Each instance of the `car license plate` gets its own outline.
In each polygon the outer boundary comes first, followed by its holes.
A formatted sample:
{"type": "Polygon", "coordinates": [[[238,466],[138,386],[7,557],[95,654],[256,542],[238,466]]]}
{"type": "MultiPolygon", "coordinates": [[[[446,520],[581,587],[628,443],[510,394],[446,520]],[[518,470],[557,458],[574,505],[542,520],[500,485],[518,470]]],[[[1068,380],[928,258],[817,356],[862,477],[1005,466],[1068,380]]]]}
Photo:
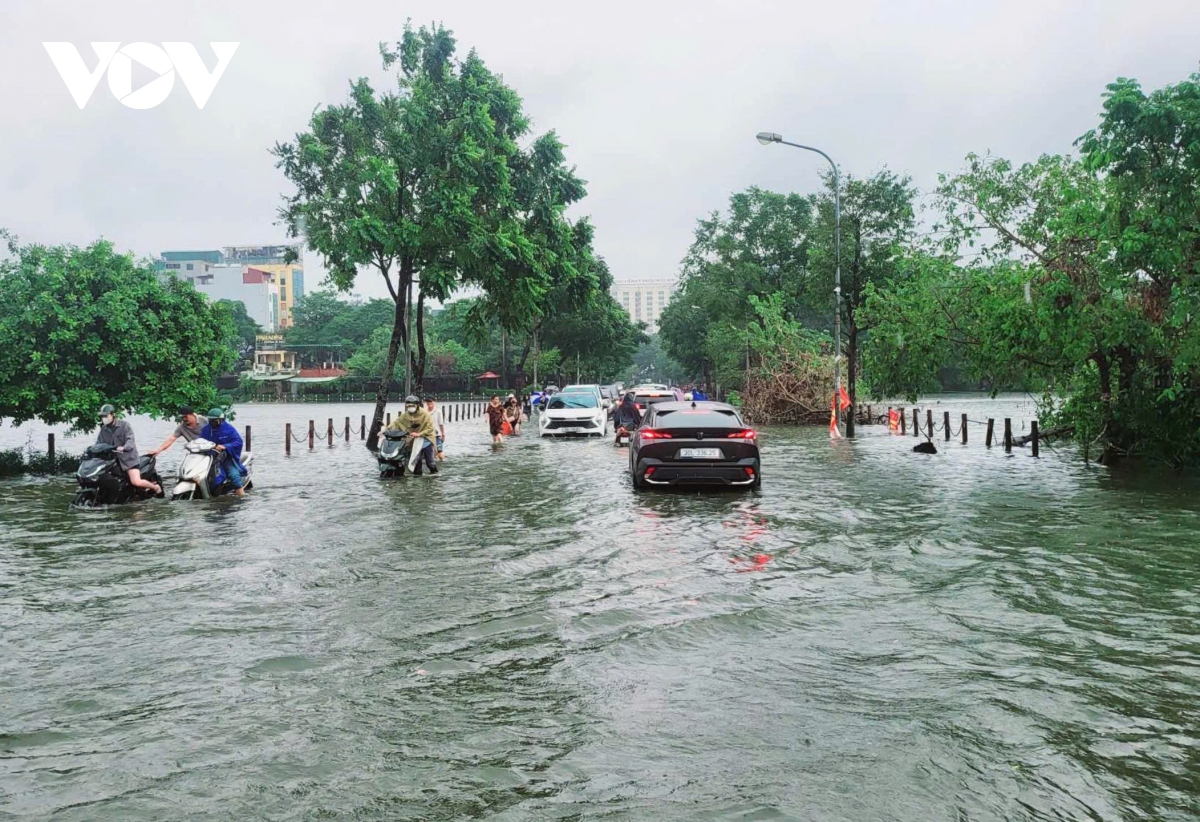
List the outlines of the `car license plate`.
{"type": "Polygon", "coordinates": [[[717,448],[680,448],[678,456],[682,459],[721,459],[723,455],[721,449],[717,448]]]}
{"type": "Polygon", "coordinates": [[[582,429],[575,427],[564,427],[559,429],[562,433],[580,433],[582,429]]]}

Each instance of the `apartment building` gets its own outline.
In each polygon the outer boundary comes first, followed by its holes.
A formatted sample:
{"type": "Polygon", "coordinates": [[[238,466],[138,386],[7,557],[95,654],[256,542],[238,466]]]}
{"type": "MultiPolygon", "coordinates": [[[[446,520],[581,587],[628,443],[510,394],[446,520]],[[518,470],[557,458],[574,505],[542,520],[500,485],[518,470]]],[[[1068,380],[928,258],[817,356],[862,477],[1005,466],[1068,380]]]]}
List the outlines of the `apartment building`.
{"type": "Polygon", "coordinates": [[[676,288],[675,279],[640,279],[614,282],[610,293],[626,311],[634,322],[645,322],[651,332],[657,331],[658,321],[662,311],[669,302],[676,288]]]}

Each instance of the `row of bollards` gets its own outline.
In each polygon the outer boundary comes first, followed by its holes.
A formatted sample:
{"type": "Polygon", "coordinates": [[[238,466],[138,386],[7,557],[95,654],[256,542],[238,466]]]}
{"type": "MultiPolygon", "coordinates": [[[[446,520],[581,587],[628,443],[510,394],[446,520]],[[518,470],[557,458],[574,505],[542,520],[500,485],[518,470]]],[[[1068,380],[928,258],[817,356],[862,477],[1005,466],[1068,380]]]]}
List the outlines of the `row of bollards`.
{"type": "MultiPolygon", "coordinates": [[[[987,448],[1002,443],[1006,452],[1011,452],[1015,442],[1011,418],[1004,418],[1003,440],[997,441],[995,434],[995,418],[987,418],[984,443],[987,448]]],[[[919,415],[919,409],[912,408],[912,435],[919,438],[923,433],[928,440],[933,440],[935,429],[932,409],[927,409],[923,427],[919,415]]],[[[1038,422],[1034,419],[1030,424],[1030,434],[1023,439],[1030,444],[1032,456],[1038,457],[1040,453],[1040,439],[1038,422]]],[[[952,438],[951,412],[944,411],[941,424],[944,434],[944,441],[949,442],[952,438]]],[[[961,444],[968,444],[969,421],[967,414],[963,413],[960,419],[961,444]]],[[[907,415],[902,407],[898,411],[898,430],[901,435],[907,435],[907,415]]],[[[889,406],[887,419],[891,419],[893,408],[889,406]]],[[[870,409],[868,405],[868,419],[870,419],[870,409]]]]}
{"type": "MultiPolygon", "coordinates": [[[[459,402],[448,404],[442,407],[447,423],[460,421],[482,417],[486,409],[486,402],[459,402]]],[[[307,443],[310,450],[314,449],[316,439],[325,439],[331,448],[335,443],[334,428],[334,418],[328,418],[324,436],[319,436],[316,432],[316,424],[314,420],[308,420],[307,443]]],[[[293,437],[292,425],[289,421],[285,426],[285,453],[290,455],[292,442],[304,442],[304,437],[293,437]]],[[[351,417],[344,417],[342,436],[345,442],[350,443],[352,434],[351,417]]],[[[358,432],[362,440],[366,440],[367,430],[366,415],[362,415],[358,432]]],[[[384,425],[390,424],[393,415],[389,412],[385,416],[384,425]]],[[[249,447],[249,426],[247,426],[247,450],[249,447]]]]}

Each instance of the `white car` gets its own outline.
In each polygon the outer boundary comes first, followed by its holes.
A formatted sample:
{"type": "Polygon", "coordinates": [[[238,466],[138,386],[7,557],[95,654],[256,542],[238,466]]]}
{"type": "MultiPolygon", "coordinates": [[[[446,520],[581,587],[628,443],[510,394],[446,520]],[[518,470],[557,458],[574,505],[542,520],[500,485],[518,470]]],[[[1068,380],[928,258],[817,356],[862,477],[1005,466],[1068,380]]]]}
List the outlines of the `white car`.
{"type": "Polygon", "coordinates": [[[544,410],[538,417],[539,436],[581,435],[606,437],[608,432],[608,410],[601,404],[597,392],[583,391],[571,392],[564,390],[550,398],[544,410]]]}
{"type": "Polygon", "coordinates": [[[607,403],[600,386],[595,384],[576,384],[574,385],[569,385],[560,391],[564,394],[571,393],[589,393],[594,395],[601,406],[611,406],[611,399],[607,403]]]}

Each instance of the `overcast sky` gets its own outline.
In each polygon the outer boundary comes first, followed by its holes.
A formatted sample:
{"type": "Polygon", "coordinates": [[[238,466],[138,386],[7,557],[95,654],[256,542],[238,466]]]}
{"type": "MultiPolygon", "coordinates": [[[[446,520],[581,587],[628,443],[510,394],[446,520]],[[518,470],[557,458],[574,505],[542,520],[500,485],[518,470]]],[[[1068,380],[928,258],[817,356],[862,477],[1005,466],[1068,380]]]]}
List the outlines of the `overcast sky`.
{"type": "MultiPolygon", "coordinates": [[[[267,149],[304,128],[314,107],[344,100],[349,79],[366,75],[381,84],[391,82],[380,66],[377,43],[398,38],[406,17],[417,23],[440,21],[454,31],[463,53],[471,47],[521,95],[538,132],[556,129],[590,191],[579,210],[597,225],[597,245],[618,279],[674,276],[698,217],[722,206],[731,192],[752,185],[782,190],[815,191],[823,161],[817,155],[755,142],[754,133],[765,129],[827,150],[848,174],[867,175],[885,166],[909,173],[923,191],[934,186],[938,172],[957,170],[967,152],[991,151],[1019,161],[1062,150],[1095,123],[1104,86],[1117,76],[1133,76],[1149,89],[1185,78],[1200,64],[1200,3],[1195,0],[1032,1],[736,2],[406,2],[54,2],[2,0],[0,24],[0,223],[27,241],[87,243],[103,235],[122,249],[149,256],[163,250],[283,241],[275,210],[287,185],[267,149]],[[154,109],[133,110],[116,101],[103,78],[85,109],[77,108],[42,42],[72,41],[90,68],[95,64],[91,41],[193,41],[209,68],[216,62],[209,41],[235,41],[241,44],[203,111],[177,78],[171,97],[154,109]]],[[[373,297],[387,293],[375,277],[363,276],[360,292],[373,297]]],[[[320,278],[319,260],[306,254],[310,291],[320,278]]]]}

